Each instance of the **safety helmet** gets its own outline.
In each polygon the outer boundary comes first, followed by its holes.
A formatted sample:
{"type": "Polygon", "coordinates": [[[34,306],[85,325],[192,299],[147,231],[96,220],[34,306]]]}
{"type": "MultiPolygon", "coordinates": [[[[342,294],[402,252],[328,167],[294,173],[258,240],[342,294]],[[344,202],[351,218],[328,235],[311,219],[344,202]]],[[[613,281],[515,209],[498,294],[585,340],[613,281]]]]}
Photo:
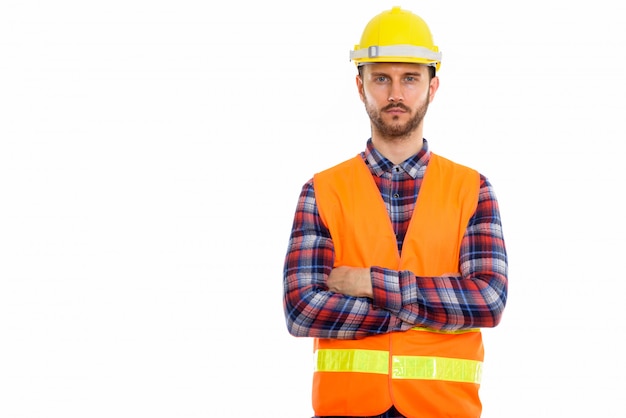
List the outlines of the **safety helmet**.
{"type": "Polygon", "coordinates": [[[427,24],[422,18],[411,12],[396,6],[389,10],[385,11],[372,18],[365,27],[360,40],[360,44],[355,45],[354,50],[350,52],[350,58],[357,66],[368,63],[385,62],[419,63],[434,66],[439,70],[441,59],[441,53],[433,41],[433,37],[427,24]]]}

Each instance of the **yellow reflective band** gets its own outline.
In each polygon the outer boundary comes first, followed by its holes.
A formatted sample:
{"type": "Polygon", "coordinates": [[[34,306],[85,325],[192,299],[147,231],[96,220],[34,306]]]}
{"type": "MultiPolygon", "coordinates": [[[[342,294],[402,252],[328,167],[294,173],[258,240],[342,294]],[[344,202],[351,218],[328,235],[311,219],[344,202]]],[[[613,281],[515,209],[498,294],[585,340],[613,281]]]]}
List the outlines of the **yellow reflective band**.
{"type": "Polygon", "coordinates": [[[392,378],[397,379],[409,379],[440,380],[480,384],[482,375],[482,362],[473,360],[438,357],[405,356],[394,356],[392,360],[392,378]]]}
{"type": "MultiPolygon", "coordinates": [[[[392,363],[392,379],[434,380],[450,381],[480,384],[482,376],[482,362],[474,360],[441,357],[421,356],[393,356],[392,363]]],[[[387,351],[373,350],[331,349],[320,349],[315,352],[315,372],[348,372],[382,374],[388,374],[388,365],[389,355],[387,351]]]]}
{"type": "Polygon", "coordinates": [[[383,374],[388,374],[389,362],[389,355],[387,351],[371,350],[335,349],[320,349],[315,352],[315,371],[324,372],[353,372],[383,374]]]}
{"type": "Polygon", "coordinates": [[[475,328],[456,330],[452,330],[448,331],[444,330],[436,330],[428,328],[422,327],[414,327],[410,330],[417,331],[426,331],[435,333],[446,334],[462,334],[470,332],[480,332],[480,328],[475,328]]]}

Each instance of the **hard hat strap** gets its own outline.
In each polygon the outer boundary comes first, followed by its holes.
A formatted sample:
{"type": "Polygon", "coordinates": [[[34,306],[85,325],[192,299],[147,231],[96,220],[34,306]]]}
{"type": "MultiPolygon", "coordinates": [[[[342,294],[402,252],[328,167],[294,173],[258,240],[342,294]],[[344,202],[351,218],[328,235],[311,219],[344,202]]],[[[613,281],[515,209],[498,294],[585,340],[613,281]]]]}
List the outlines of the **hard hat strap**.
{"type": "Polygon", "coordinates": [[[388,57],[405,57],[420,58],[440,62],[441,60],[441,52],[435,52],[427,48],[410,45],[393,45],[391,46],[371,46],[365,49],[350,51],[350,60],[367,58],[388,57]]]}

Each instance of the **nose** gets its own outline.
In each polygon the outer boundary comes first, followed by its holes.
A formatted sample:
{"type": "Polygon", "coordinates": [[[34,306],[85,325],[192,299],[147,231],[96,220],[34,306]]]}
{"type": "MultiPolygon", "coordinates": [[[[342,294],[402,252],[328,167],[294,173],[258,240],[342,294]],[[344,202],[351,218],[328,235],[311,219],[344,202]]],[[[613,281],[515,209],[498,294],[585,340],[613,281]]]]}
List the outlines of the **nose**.
{"type": "Polygon", "coordinates": [[[388,101],[391,102],[399,102],[403,100],[403,94],[402,96],[401,86],[397,83],[391,83],[389,92],[388,101]]]}

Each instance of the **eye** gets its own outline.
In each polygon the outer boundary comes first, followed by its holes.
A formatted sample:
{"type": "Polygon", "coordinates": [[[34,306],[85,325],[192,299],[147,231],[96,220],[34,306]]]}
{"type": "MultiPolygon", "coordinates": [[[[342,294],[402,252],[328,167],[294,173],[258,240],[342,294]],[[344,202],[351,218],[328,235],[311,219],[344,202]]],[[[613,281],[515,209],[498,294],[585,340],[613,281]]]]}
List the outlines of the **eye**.
{"type": "Polygon", "coordinates": [[[378,83],[382,83],[386,82],[388,78],[386,76],[382,76],[376,76],[374,80],[374,81],[378,83]]]}

